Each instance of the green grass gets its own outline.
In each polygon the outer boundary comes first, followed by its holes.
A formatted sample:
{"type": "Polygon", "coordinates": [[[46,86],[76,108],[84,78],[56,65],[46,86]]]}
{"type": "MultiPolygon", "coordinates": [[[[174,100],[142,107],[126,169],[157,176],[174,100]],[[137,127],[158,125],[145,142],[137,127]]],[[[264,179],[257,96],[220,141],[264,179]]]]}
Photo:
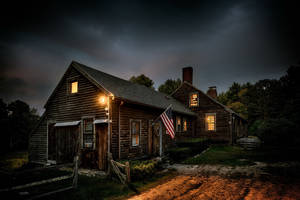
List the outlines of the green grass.
{"type": "Polygon", "coordinates": [[[236,146],[212,146],[211,148],[199,156],[195,157],[190,157],[183,161],[184,164],[213,164],[211,165],[217,164],[233,166],[237,166],[250,165],[255,164],[256,161],[271,163],[275,162],[292,161],[298,161],[299,157],[296,149],[280,149],[273,147],[267,147],[251,151],[244,150],[243,148],[236,146]]]}
{"type": "Polygon", "coordinates": [[[177,143],[199,143],[207,141],[209,139],[202,137],[204,138],[185,138],[181,140],[177,141],[177,143]]]}

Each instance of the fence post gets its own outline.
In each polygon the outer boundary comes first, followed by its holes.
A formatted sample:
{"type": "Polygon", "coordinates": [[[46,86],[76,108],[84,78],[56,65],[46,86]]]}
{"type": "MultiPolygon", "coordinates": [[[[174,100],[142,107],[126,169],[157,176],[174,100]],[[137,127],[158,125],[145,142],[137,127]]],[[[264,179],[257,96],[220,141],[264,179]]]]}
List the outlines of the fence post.
{"type": "Polygon", "coordinates": [[[130,183],[131,179],[130,181],[131,177],[130,179],[130,165],[128,161],[125,163],[125,171],[127,179],[127,181],[126,179],[127,183],[130,183]]]}
{"type": "Polygon", "coordinates": [[[78,156],[75,156],[74,163],[75,161],[74,171],[73,186],[73,188],[77,188],[78,178],[78,156]]]}

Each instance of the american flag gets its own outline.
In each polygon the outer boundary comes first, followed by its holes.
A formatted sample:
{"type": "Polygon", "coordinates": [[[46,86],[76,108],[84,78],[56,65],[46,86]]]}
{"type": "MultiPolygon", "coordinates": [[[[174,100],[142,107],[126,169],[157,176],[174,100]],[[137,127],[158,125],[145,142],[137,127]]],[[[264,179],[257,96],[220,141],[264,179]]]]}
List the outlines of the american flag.
{"type": "Polygon", "coordinates": [[[170,135],[173,140],[175,136],[173,121],[172,112],[171,106],[169,106],[160,116],[167,130],[167,134],[169,134],[170,135]]]}

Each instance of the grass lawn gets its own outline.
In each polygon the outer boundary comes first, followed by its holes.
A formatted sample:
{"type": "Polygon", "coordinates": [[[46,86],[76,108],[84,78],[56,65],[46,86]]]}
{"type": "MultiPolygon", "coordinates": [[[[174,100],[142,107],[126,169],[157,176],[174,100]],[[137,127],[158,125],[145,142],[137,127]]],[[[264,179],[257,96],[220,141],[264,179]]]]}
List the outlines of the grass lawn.
{"type": "Polygon", "coordinates": [[[207,151],[198,156],[188,158],[181,163],[188,164],[219,164],[233,166],[253,165],[252,164],[257,161],[271,163],[275,162],[294,161],[299,161],[299,157],[297,154],[297,149],[289,148],[282,149],[278,148],[270,147],[266,147],[259,149],[251,151],[244,150],[243,148],[236,146],[222,146],[214,146],[210,147],[207,151]]]}
{"type": "MultiPolygon", "coordinates": [[[[156,174],[144,180],[132,182],[130,186],[124,185],[115,181],[98,177],[79,176],[78,183],[78,188],[62,192],[44,197],[43,199],[54,199],[58,200],[63,199],[73,199],[77,200],[90,199],[121,199],[136,194],[132,189],[133,187],[140,192],[144,191],[159,184],[164,181],[169,179],[175,176],[175,172],[172,171],[161,174],[156,174]]],[[[27,165],[24,165],[28,162],[27,153],[25,152],[16,152],[0,157],[0,188],[7,188],[11,186],[16,186],[38,181],[70,174],[72,172],[49,168],[36,171],[31,171],[24,173],[15,173],[21,171],[23,168],[28,169],[27,165]]],[[[13,199],[21,199],[18,193],[21,192],[29,192],[29,196],[34,196],[38,194],[44,193],[71,186],[72,184],[72,179],[68,179],[53,183],[45,184],[8,193],[3,191],[0,195],[5,195],[9,196],[13,199]]]]}

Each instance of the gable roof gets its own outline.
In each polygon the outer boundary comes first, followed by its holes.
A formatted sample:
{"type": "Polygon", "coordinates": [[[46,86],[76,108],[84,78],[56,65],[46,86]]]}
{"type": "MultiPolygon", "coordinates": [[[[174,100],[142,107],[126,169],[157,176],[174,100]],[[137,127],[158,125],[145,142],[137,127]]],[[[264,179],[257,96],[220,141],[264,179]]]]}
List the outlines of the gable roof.
{"type": "Polygon", "coordinates": [[[130,101],[139,104],[153,107],[161,109],[166,109],[172,103],[172,109],[177,112],[188,115],[196,116],[196,113],[195,113],[186,107],[178,101],[172,97],[171,97],[142,85],[137,84],[114,76],[95,69],[74,61],[73,60],[69,67],[73,67],[94,84],[105,92],[106,94],[115,96],[115,97],[130,101]]]}
{"type": "Polygon", "coordinates": [[[226,106],[221,103],[215,99],[211,97],[205,93],[201,90],[192,85],[191,83],[185,81],[170,95],[172,96],[185,84],[191,87],[200,92],[212,101],[220,106],[224,108],[224,110],[225,110],[230,113],[233,114],[246,121],[246,119],[245,119],[237,113],[233,111],[233,110],[226,106]]]}

